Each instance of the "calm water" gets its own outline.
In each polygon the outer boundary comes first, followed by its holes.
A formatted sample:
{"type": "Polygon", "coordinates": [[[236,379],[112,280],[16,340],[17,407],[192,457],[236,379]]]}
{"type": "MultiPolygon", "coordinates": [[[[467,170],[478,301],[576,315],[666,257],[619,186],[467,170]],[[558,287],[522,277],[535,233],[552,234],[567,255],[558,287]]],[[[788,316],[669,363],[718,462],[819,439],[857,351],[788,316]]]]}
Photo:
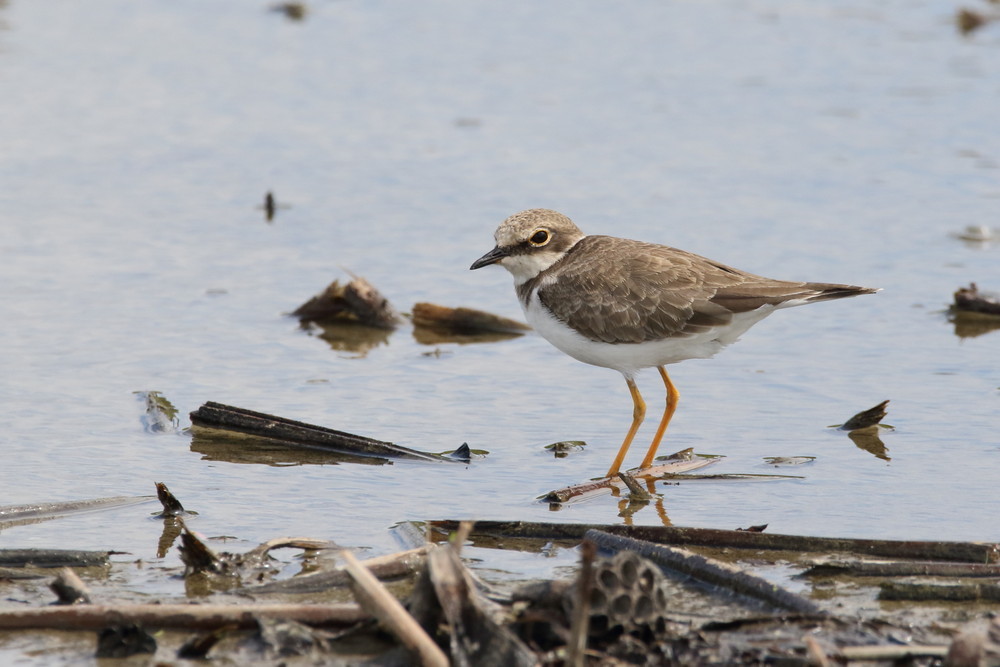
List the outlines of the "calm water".
{"type": "MultiPolygon", "coordinates": [[[[404,327],[363,355],[336,350],[283,315],[349,270],[365,276],[404,312],[418,301],[478,307],[520,319],[509,276],[501,268],[470,273],[467,266],[490,247],[495,224],[517,210],[542,205],[570,214],[585,230],[667,243],[772,277],[882,286],[882,294],[777,313],[713,361],[690,361],[671,369],[683,400],[662,451],[686,448],[727,456],[715,472],[770,472],[763,456],[816,456],[797,481],[664,487],[666,514],[674,524],[727,528],[768,522],[771,532],[996,541],[1000,466],[1000,331],[959,339],[943,312],[955,289],[972,281],[1000,290],[1000,245],[967,245],[949,235],[969,225],[998,225],[1000,26],[963,39],[951,25],[954,3],[636,2],[625,8],[613,3],[319,2],[303,22],[291,22],[260,3],[12,1],[0,5],[0,309],[1,505],[153,492],[153,481],[165,481],[198,516],[191,526],[207,536],[230,535],[234,550],[280,535],[310,535],[381,553],[398,547],[388,528],[404,519],[461,518],[619,522],[617,504],[607,497],[553,512],[535,496],[604,472],[629,424],[631,405],[621,376],[565,358],[535,335],[495,344],[424,346],[404,327]],[[467,443],[491,454],[469,466],[269,466],[204,460],[185,435],[146,432],[136,391],[160,391],[185,415],[210,399],[440,452],[467,443]],[[890,460],[878,459],[828,427],[887,398],[894,431],[883,436],[890,460]],[[585,452],[555,460],[542,446],[565,438],[588,441],[585,452]],[[268,189],[289,205],[268,225],[255,207],[268,189]]],[[[179,565],[175,553],[157,559],[152,505],[7,529],[1,547],[114,548],[148,565],[107,585],[115,594],[183,595],[183,585],[157,571],[179,565]]],[[[571,565],[572,552],[553,559],[481,552],[483,567],[520,575],[571,565]]],[[[657,376],[639,379],[654,414],[662,399],[657,376]]],[[[638,524],[662,521],[651,506],[633,517],[638,524]]],[[[633,465],[654,429],[641,430],[633,465]]]]}

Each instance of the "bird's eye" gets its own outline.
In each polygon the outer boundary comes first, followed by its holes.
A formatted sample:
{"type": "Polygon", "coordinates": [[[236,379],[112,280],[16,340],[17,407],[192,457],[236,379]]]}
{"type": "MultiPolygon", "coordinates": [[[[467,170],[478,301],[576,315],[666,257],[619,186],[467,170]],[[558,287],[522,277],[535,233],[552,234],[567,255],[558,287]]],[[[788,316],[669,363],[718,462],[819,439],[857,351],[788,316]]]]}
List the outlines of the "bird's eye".
{"type": "Polygon", "coordinates": [[[537,229],[528,240],[534,247],[543,246],[549,242],[551,237],[550,232],[545,229],[537,229]]]}

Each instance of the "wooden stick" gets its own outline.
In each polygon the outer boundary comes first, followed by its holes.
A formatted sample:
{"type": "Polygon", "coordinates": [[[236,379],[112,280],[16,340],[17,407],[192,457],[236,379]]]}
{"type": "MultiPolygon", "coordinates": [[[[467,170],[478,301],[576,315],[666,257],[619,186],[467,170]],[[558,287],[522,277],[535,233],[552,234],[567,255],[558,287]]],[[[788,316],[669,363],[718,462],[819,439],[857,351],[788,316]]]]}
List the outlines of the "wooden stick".
{"type": "Polygon", "coordinates": [[[808,658],[811,664],[815,664],[819,667],[830,667],[830,663],[825,652],[814,637],[806,635],[805,640],[806,649],[808,658]]]}
{"type": "MultiPolygon", "coordinates": [[[[994,563],[1000,561],[1000,544],[990,543],[931,541],[905,541],[819,537],[671,526],[628,526],[617,524],[589,524],[477,521],[471,537],[534,538],[546,540],[581,540],[588,530],[594,529],[656,543],[684,546],[705,546],[741,549],[832,553],[839,552],[881,557],[978,563],[994,563]]],[[[450,531],[457,525],[457,521],[432,521],[431,525],[436,529],[450,531]]]]}
{"type": "MultiPolygon", "coordinates": [[[[617,477],[607,477],[578,484],[551,491],[539,499],[546,502],[555,503],[564,503],[574,500],[584,500],[602,494],[611,492],[615,488],[625,488],[625,483],[617,477]]],[[[670,461],[640,469],[629,470],[628,474],[633,478],[648,479],[661,477],[665,475],[674,475],[701,468],[712,464],[721,459],[714,458],[700,458],[693,460],[682,460],[670,461]]]]}
{"type": "Polygon", "coordinates": [[[374,616],[405,645],[419,656],[421,664],[436,667],[448,667],[449,663],[445,654],[402,605],[350,552],[346,550],[340,553],[344,559],[346,568],[356,584],[353,588],[355,595],[362,607],[374,616]]]}
{"type": "Polygon", "coordinates": [[[597,551],[596,545],[591,540],[585,540],[581,545],[581,566],[579,574],[577,605],[573,617],[568,652],[567,664],[571,667],[584,667],[590,617],[590,598],[593,585],[593,564],[597,551]]]}
{"type": "Polygon", "coordinates": [[[246,628],[256,627],[255,618],[275,618],[293,620],[313,626],[326,626],[345,627],[371,617],[356,605],[249,604],[229,605],[207,604],[125,604],[121,605],[83,605],[5,610],[0,610],[0,629],[50,629],[93,630],[125,623],[133,623],[149,628],[173,628],[197,630],[209,630],[228,625],[246,628]]]}

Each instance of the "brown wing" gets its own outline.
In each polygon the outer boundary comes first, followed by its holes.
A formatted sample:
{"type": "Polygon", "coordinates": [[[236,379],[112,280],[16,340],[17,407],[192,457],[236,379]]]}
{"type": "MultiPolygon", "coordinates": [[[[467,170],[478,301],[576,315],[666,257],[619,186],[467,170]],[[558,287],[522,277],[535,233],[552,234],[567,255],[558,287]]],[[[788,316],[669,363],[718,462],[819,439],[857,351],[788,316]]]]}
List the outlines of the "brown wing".
{"type": "Polygon", "coordinates": [[[767,304],[778,305],[790,300],[821,300],[870,292],[865,288],[772,280],[717,263],[700,256],[670,247],[611,237],[588,236],[575,245],[563,258],[540,276],[542,286],[538,293],[541,301],[555,316],[592,340],[611,343],[633,343],[676,336],[686,336],[729,322],[735,313],[750,311],[767,304]],[[558,270],[559,282],[545,284],[544,274],[558,270]]]}

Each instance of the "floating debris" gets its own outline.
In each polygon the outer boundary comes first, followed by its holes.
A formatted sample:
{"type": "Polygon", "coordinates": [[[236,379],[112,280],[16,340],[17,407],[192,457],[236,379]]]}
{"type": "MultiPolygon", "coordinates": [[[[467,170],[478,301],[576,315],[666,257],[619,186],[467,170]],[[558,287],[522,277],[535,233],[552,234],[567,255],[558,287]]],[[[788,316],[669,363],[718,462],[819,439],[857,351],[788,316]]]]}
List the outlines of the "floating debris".
{"type": "Polygon", "coordinates": [[[984,314],[1000,317],[1000,296],[990,292],[980,291],[976,283],[971,283],[968,288],[959,288],[954,294],[954,302],[953,307],[955,311],[984,314]]]}
{"type": "Polygon", "coordinates": [[[338,322],[360,325],[388,330],[396,329],[401,320],[399,314],[382,294],[364,278],[352,275],[352,279],[343,285],[336,279],[322,292],[297,308],[292,314],[304,322],[315,322],[319,324],[338,322]]]}
{"type": "Polygon", "coordinates": [[[816,460],[816,456],[772,456],[770,457],[763,457],[765,462],[776,467],[783,466],[801,465],[811,463],[816,460]]]}
{"type": "Polygon", "coordinates": [[[856,414],[844,423],[834,426],[841,430],[850,431],[860,429],[864,429],[879,424],[887,414],[886,407],[890,400],[886,400],[873,407],[856,414]]]}
{"type": "MultiPolygon", "coordinates": [[[[571,501],[579,501],[592,498],[596,496],[614,492],[619,493],[626,483],[616,476],[597,479],[554,490],[540,497],[539,500],[551,503],[565,503],[571,501]]],[[[717,458],[699,458],[692,460],[687,457],[691,449],[679,452],[664,459],[657,458],[657,461],[663,460],[665,462],[640,469],[632,469],[626,472],[633,478],[650,479],[655,479],[668,475],[675,475],[704,467],[721,460],[717,458]],[[678,457],[672,461],[671,457],[678,457]]]]}
{"type": "MultiPolygon", "coordinates": [[[[281,13],[290,20],[295,21],[300,21],[304,20],[308,12],[307,6],[301,2],[283,2],[271,5],[269,9],[271,12],[281,13]]],[[[270,192],[267,194],[270,196],[270,192]]]]}
{"type": "Polygon", "coordinates": [[[956,15],[956,24],[960,32],[964,35],[968,35],[991,22],[1000,20],[1000,15],[984,13],[966,8],[961,8],[956,15]]]}
{"type": "Polygon", "coordinates": [[[963,231],[951,234],[956,238],[963,241],[974,244],[984,244],[998,239],[997,231],[985,225],[969,225],[963,231]]]}
{"type": "Polygon", "coordinates": [[[177,431],[179,424],[178,411],[169,400],[157,391],[137,391],[133,392],[144,404],[144,413],[141,419],[144,430],[150,433],[172,433],[177,431]]]}
{"type": "Polygon", "coordinates": [[[192,514],[196,515],[196,512],[187,512],[179,501],[170,491],[164,483],[159,482],[155,482],[155,487],[157,492],[157,496],[163,508],[162,512],[158,513],[158,516],[167,517],[173,517],[192,514]]]}
{"type": "Polygon", "coordinates": [[[545,445],[545,449],[553,453],[555,458],[566,458],[572,453],[582,451],[587,446],[584,441],[575,440],[573,441],[561,441],[545,445]]]}
{"type": "Polygon", "coordinates": [[[424,327],[441,330],[461,335],[468,335],[480,333],[496,333],[519,334],[532,330],[529,326],[521,322],[479,310],[463,307],[453,308],[422,302],[413,306],[412,319],[415,327],[424,327]]]}
{"type": "MultiPolygon", "coordinates": [[[[437,454],[415,450],[388,442],[227,405],[209,401],[190,414],[195,438],[200,440],[200,446],[204,447],[206,441],[214,440],[233,450],[222,455],[238,458],[242,455],[253,456],[253,440],[264,442],[272,451],[276,445],[282,448],[306,450],[334,456],[331,458],[320,458],[315,462],[335,462],[390,463],[392,459],[403,459],[454,463],[455,459],[437,454]]],[[[260,462],[274,461],[259,453],[260,462]]],[[[192,448],[197,445],[193,439],[192,448]]]]}

